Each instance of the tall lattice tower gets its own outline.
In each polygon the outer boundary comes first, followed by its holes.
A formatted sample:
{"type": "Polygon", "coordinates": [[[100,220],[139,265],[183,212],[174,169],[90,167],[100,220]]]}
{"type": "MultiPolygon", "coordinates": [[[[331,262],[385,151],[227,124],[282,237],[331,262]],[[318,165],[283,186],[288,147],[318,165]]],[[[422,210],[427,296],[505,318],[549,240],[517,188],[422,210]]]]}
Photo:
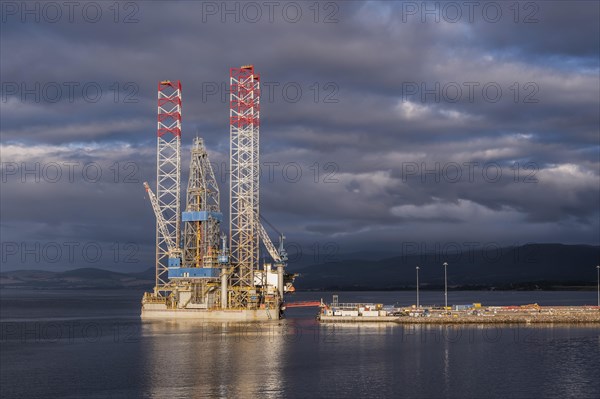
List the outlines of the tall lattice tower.
{"type": "MultiPolygon", "coordinates": [[[[156,193],[159,209],[163,216],[166,223],[168,233],[178,249],[180,246],[180,231],[181,217],[180,206],[181,122],[182,101],[180,81],[163,81],[158,84],[158,128],[157,151],[157,184],[156,193]]],[[[168,277],[169,255],[166,238],[158,227],[157,221],[156,236],[156,282],[155,291],[156,295],[162,295],[169,291],[169,281],[168,277]]]]}
{"type": "Polygon", "coordinates": [[[231,280],[234,291],[232,306],[246,306],[249,297],[248,290],[254,286],[254,270],[258,268],[259,252],[259,231],[258,226],[259,204],[259,131],[260,109],[260,80],[259,75],[255,74],[254,67],[250,65],[230,69],[230,162],[231,168],[230,191],[230,239],[231,261],[235,267],[231,280]]]}

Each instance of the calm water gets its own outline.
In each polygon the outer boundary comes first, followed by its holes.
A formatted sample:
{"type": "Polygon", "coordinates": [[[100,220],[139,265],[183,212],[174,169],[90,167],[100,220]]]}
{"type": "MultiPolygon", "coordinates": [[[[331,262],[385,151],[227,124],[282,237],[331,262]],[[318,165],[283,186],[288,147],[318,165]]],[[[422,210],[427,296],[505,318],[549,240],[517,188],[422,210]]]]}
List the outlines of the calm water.
{"type": "MultiPolygon", "coordinates": [[[[600,398],[600,328],[596,326],[445,327],[439,326],[406,327],[395,325],[319,325],[314,321],[315,309],[289,309],[285,320],[266,325],[244,324],[212,324],[200,322],[141,322],[139,318],[140,292],[114,291],[25,291],[1,290],[0,295],[1,314],[0,347],[1,351],[0,386],[1,398],[115,398],[296,397],[305,398],[328,397],[369,398],[392,397],[439,398],[600,398]]],[[[595,304],[596,292],[449,292],[451,303],[522,304],[536,302],[543,305],[595,304]]],[[[340,302],[414,303],[414,294],[408,292],[341,292],[340,302]]],[[[331,299],[331,293],[297,293],[289,300],[331,299]]],[[[423,304],[443,303],[443,296],[438,292],[422,292],[421,300],[423,304]]]]}

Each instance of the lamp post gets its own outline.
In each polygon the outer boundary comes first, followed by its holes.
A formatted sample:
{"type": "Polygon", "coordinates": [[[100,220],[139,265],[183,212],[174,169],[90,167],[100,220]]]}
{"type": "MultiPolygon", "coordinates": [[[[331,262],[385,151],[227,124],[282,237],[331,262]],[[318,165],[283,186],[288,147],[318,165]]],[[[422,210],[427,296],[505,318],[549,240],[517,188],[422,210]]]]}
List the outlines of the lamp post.
{"type": "Polygon", "coordinates": [[[448,306],[447,293],[447,269],[448,263],[446,262],[443,263],[444,268],[445,284],[445,309],[446,311],[448,306]]]}
{"type": "Polygon", "coordinates": [[[416,266],[416,305],[418,309],[419,307],[419,268],[420,270],[419,266],[416,266]]]}
{"type": "Polygon", "coordinates": [[[600,265],[598,265],[596,266],[597,270],[597,297],[598,295],[597,302],[598,306],[600,307],[600,265]]]}

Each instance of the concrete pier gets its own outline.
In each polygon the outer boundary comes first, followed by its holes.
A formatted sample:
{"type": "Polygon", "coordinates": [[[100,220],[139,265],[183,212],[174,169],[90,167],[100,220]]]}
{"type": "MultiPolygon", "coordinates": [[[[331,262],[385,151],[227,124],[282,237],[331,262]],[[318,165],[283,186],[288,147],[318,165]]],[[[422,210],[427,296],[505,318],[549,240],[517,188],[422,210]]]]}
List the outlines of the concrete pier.
{"type": "Polygon", "coordinates": [[[560,323],[567,324],[600,323],[600,306],[572,306],[538,307],[534,309],[526,309],[518,307],[495,307],[491,306],[479,308],[475,313],[471,310],[450,311],[440,310],[430,310],[429,316],[392,315],[367,317],[369,316],[337,316],[319,315],[318,320],[325,323],[343,323],[347,322],[360,323],[395,322],[401,324],[504,324],[519,323],[523,324],[538,323],[560,323]]]}

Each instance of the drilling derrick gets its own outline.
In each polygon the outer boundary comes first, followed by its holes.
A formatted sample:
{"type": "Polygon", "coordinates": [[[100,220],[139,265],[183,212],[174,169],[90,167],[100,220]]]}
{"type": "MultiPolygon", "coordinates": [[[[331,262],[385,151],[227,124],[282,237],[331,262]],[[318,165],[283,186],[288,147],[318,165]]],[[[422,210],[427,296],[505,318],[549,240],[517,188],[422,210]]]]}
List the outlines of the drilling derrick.
{"type": "Polygon", "coordinates": [[[180,248],[180,226],[181,222],[180,201],[180,171],[181,157],[180,153],[181,137],[181,85],[179,81],[161,81],[158,86],[158,114],[157,165],[157,179],[156,196],[159,210],[163,217],[166,229],[160,229],[158,219],[156,230],[156,285],[154,291],[156,295],[162,296],[171,291],[168,276],[168,267],[181,261],[176,258],[170,258],[168,245],[169,241],[173,242],[176,248],[180,248]]]}
{"type": "Polygon", "coordinates": [[[218,267],[217,259],[219,250],[220,228],[221,217],[219,199],[219,190],[202,138],[195,138],[191,150],[190,172],[187,190],[186,210],[181,217],[184,224],[184,267],[204,267],[211,268],[218,267]]]}
{"type": "Polygon", "coordinates": [[[259,215],[259,130],[260,108],[260,82],[259,75],[254,73],[254,66],[245,66],[230,69],[230,162],[231,168],[230,191],[230,241],[231,261],[234,267],[231,283],[233,289],[232,302],[232,307],[246,307],[253,298],[254,274],[258,267],[259,253],[259,232],[257,224],[257,215],[259,215]]]}

